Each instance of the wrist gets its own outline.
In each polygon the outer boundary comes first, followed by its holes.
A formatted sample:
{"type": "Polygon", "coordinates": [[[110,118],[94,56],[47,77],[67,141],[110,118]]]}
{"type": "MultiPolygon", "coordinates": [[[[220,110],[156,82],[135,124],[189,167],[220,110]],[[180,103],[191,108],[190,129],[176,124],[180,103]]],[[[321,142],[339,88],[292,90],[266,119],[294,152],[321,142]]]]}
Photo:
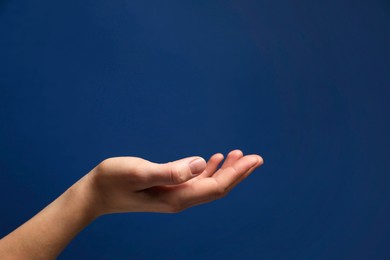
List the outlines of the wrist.
{"type": "Polygon", "coordinates": [[[95,219],[104,214],[98,202],[98,194],[94,182],[92,171],[91,171],[72,186],[65,192],[67,198],[66,200],[76,206],[83,215],[83,219],[84,217],[86,222],[87,221],[91,222],[95,219]]]}
{"type": "Polygon", "coordinates": [[[81,179],[68,189],[60,196],[45,208],[28,221],[0,241],[0,258],[31,259],[29,258],[40,259],[52,259],[56,258],[66,245],[83,229],[98,217],[100,213],[94,201],[95,197],[91,188],[91,182],[88,174],[81,179]]]}

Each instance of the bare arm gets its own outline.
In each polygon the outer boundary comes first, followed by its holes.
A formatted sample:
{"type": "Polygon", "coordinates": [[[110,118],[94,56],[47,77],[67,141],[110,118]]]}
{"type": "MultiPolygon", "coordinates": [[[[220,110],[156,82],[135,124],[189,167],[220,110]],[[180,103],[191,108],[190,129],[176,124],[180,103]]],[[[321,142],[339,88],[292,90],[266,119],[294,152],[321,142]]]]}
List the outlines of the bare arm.
{"type": "Polygon", "coordinates": [[[71,240],[84,228],[95,219],[104,214],[124,212],[155,212],[174,213],[196,205],[212,201],[221,198],[263,163],[263,159],[257,155],[250,155],[244,156],[240,150],[231,151],[222,166],[218,168],[223,159],[223,154],[214,154],[207,163],[200,157],[189,157],[173,162],[159,164],[135,157],[118,157],[106,159],[35,216],[7,236],[0,240],[0,259],[55,259],[71,240]]]}

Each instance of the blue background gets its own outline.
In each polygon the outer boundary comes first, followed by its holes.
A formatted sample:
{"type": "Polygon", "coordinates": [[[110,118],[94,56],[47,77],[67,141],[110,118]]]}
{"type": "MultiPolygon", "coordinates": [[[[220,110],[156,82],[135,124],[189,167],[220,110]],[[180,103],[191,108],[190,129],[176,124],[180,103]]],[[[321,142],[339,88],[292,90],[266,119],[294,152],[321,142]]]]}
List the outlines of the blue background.
{"type": "Polygon", "coordinates": [[[102,217],[82,232],[61,255],[60,259],[358,259],[390,259],[389,149],[390,45],[390,3],[384,0],[278,1],[129,1],[85,0],[51,1],[1,0],[0,5],[0,191],[1,196],[0,235],[4,236],[36,213],[106,157],[122,155],[138,156],[157,162],[165,162],[193,155],[208,157],[214,153],[240,148],[246,153],[258,153],[264,157],[266,163],[222,200],[192,208],[178,214],[117,214],[102,217]]]}

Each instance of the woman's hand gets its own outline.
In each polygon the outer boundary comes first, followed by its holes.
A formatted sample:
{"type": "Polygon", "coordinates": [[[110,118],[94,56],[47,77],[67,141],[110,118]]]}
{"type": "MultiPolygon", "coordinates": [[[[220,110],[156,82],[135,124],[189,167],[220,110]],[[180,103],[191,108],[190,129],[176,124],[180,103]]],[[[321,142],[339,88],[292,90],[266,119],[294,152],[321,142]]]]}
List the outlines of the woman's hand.
{"type": "Polygon", "coordinates": [[[136,157],[118,157],[106,159],[91,171],[86,177],[88,188],[92,195],[94,207],[98,215],[120,212],[155,212],[174,213],[198,204],[209,202],[224,196],[233,188],[263,163],[263,159],[257,155],[250,155],[244,156],[240,150],[235,150],[229,153],[222,166],[218,168],[224,157],[221,153],[215,154],[206,162],[202,157],[190,157],[172,162],[161,164],[155,163],[136,157]]]}
{"type": "Polygon", "coordinates": [[[264,162],[259,155],[250,155],[244,156],[240,150],[230,152],[222,166],[218,168],[223,159],[223,154],[214,154],[207,163],[201,157],[191,157],[163,164],[159,164],[135,157],[119,157],[107,159],[98,165],[39,213],[5,237],[0,240],[0,259],[55,259],[63,249],[79,232],[100,215],[118,212],[177,212],[195,205],[215,200],[224,196],[234,187],[249,175],[256,168],[264,162]]]}

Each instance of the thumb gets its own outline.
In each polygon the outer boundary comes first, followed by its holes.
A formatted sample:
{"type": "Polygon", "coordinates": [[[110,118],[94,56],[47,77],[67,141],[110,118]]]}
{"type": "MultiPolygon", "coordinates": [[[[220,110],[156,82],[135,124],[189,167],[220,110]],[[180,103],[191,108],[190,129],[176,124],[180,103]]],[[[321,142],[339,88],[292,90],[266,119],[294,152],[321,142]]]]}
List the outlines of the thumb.
{"type": "Polygon", "coordinates": [[[152,185],[150,186],[163,185],[171,185],[183,183],[197,176],[204,171],[207,165],[206,161],[201,157],[197,156],[193,156],[172,162],[161,164],[153,163],[149,170],[150,178],[148,178],[152,185]]]}

